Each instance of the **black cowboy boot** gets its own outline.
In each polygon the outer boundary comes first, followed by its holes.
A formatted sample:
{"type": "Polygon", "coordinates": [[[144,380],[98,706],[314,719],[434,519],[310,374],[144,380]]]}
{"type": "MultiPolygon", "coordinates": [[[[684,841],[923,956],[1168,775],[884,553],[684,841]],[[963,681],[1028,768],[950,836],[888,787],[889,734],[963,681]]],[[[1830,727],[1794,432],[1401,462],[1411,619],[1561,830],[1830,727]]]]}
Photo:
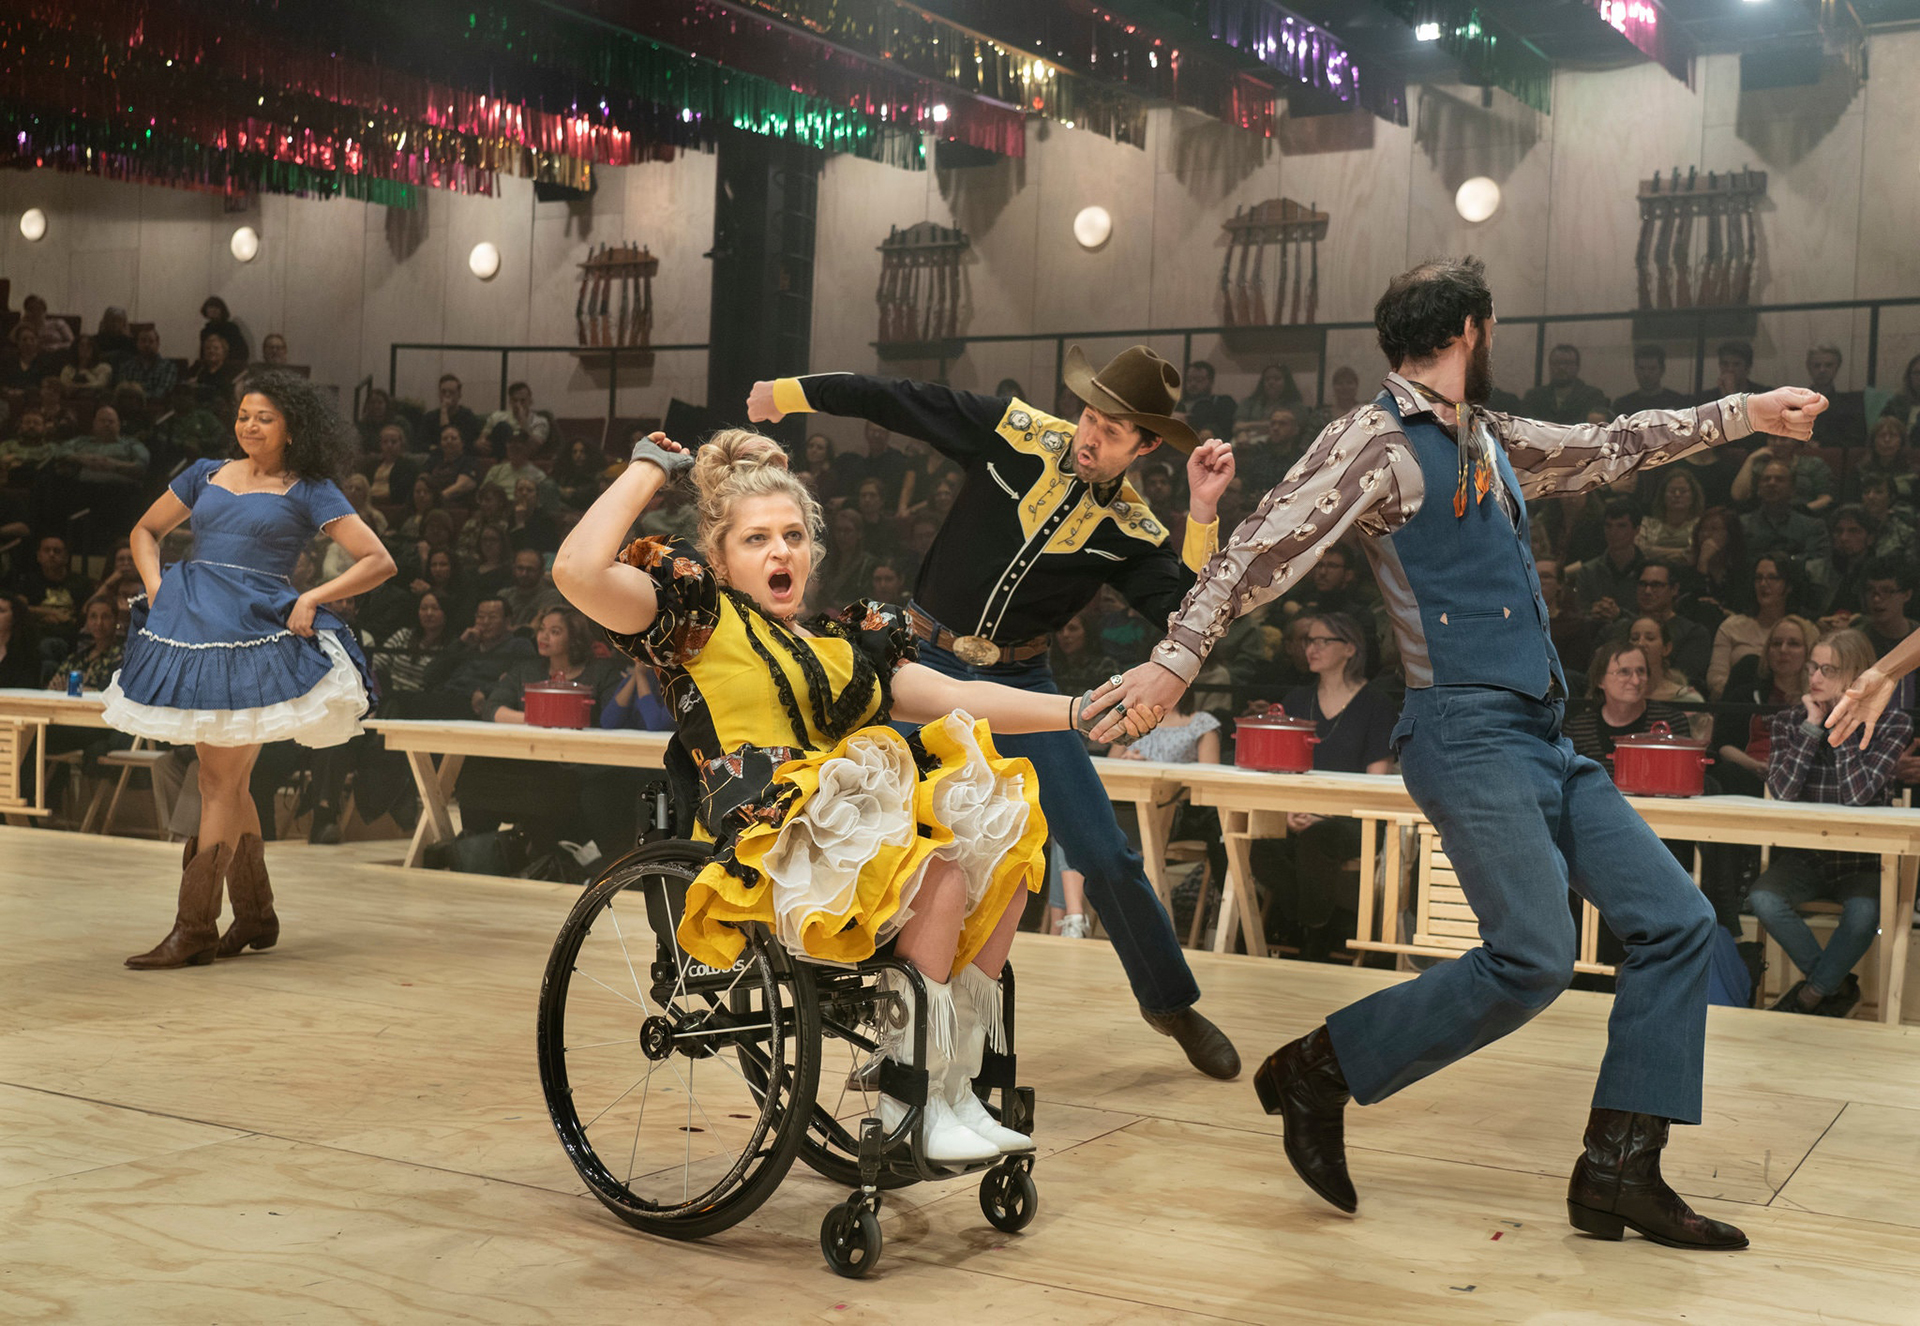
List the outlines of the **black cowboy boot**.
{"type": "Polygon", "coordinates": [[[1230,1039],[1191,1005],[1174,1013],[1156,1014],[1141,1008],[1142,1018],[1157,1031],[1176,1040],[1194,1067],[1208,1076],[1224,1080],[1235,1078],[1241,1070],[1241,1061],[1230,1039]]]}
{"type": "Polygon", "coordinates": [[[1265,1113],[1282,1116],[1285,1155],[1297,1173],[1315,1193],[1348,1214],[1357,1210],[1357,1197],[1345,1163],[1343,1110],[1352,1097],[1337,1060],[1325,1025],[1302,1038],[1285,1045],[1271,1055],[1255,1073],[1254,1084],[1265,1113]]]}
{"type": "Polygon", "coordinates": [[[1577,1230],[1605,1239],[1620,1240],[1627,1226],[1653,1241],[1676,1249],[1735,1250],[1747,1248],[1749,1239],[1737,1227],[1699,1215],[1662,1179],[1658,1160],[1669,1136],[1669,1120],[1653,1115],[1594,1108],[1585,1133],[1585,1151],[1574,1167],[1568,1194],[1569,1219],[1577,1230]]]}

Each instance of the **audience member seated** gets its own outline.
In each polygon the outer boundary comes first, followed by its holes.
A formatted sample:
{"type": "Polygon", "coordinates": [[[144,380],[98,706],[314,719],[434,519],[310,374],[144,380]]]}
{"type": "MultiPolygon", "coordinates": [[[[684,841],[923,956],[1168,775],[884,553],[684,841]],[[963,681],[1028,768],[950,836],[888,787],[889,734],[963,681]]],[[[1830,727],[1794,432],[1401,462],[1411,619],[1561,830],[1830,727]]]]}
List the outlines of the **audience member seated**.
{"type": "Polygon", "coordinates": [[[1747,549],[1750,554],[1775,553],[1802,560],[1826,557],[1830,551],[1828,531],[1821,519],[1803,513],[1794,506],[1792,473],[1788,462],[1770,459],[1761,468],[1757,487],[1759,506],[1741,519],[1747,549]]]}
{"type": "Polygon", "coordinates": [[[1684,595],[1681,611],[1710,630],[1716,630],[1734,603],[1743,602],[1750,582],[1743,527],[1733,510],[1725,506],[1709,506],[1696,527],[1688,564],[1680,576],[1684,595]]]}
{"type": "Polygon", "coordinates": [[[1892,417],[1899,421],[1907,435],[1908,446],[1920,446],[1920,355],[1916,355],[1908,362],[1902,377],[1902,389],[1888,401],[1881,411],[1882,417],[1892,417]]]}
{"type": "Polygon", "coordinates": [[[109,600],[92,598],[85,607],[82,634],[72,650],[59,664],[46,689],[60,691],[68,690],[70,673],[77,671],[82,674],[82,689],[86,691],[103,691],[121,667],[124,649],[124,620],[109,600]]]}
{"type": "Polygon", "coordinates": [[[845,495],[839,491],[835,469],[836,454],[832,439],[823,433],[814,433],[807,437],[794,467],[794,473],[808,485],[809,489],[823,505],[845,495]]]}
{"type": "Polygon", "coordinates": [[[1161,633],[1130,607],[1117,589],[1110,584],[1101,586],[1086,613],[1090,630],[1094,636],[1096,647],[1120,663],[1123,671],[1147,660],[1152,646],[1157,642],[1161,633]]]}
{"type": "Polygon", "coordinates": [[[361,437],[361,452],[370,453],[377,451],[379,431],[388,423],[401,417],[393,408],[391,398],[387,392],[378,388],[369,388],[367,395],[360,403],[360,412],[354,424],[361,437]]]}
{"type": "Polygon", "coordinates": [[[552,509],[558,506],[558,495],[547,475],[533,460],[534,440],[526,433],[514,432],[506,435],[503,443],[504,459],[490,468],[483,479],[483,484],[498,487],[512,500],[517,485],[523,480],[535,486],[537,498],[544,509],[552,509]]]}
{"type": "Polygon", "coordinates": [[[383,699],[399,695],[418,694],[425,691],[428,672],[441,653],[452,645],[458,633],[450,627],[448,612],[439,593],[428,587],[415,599],[415,623],[391,634],[382,642],[375,660],[383,699]]]}
{"type": "Polygon", "coordinates": [[[222,407],[231,401],[233,386],[244,371],[244,363],[231,356],[228,343],[219,333],[209,332],[201,339],[199,358],[189,367],[181,385],[192,388],[200,401],[212,408],[222,407]]]}
{"type": "Polygon", "coordinates": [[[21,596],[12,592],[0,592],[0,688],[38,689],[42,684],[42,661],[40,656],[38,636],[29,607],[21,596]]]}
{"type": "Polygon", "coordinates": [[[1114,659],[1099,649],[1097,639],[1089,627],[1088,614],[1084,611],[1069,618],[1054,632],[1049,653],[1049,663],[1056,687],[1062,694],[1081,694],[1105,684],[1108,679],[1122,671],[1114,659]]]}
{"type": "Polygon", "coordinates": [[[881,490],[880,507],[885,512],[897,512],[899,496],[909,464],[906,456],[891,446],[891,433],[880,425],[869,421],[864,424],[865,456],[844,453],[838,457],[835,466],[837,496],[853,502],[864,479],[873,478],[879,481],[881,490]]]}
{"type": "Polygon", "coordinates": [[[1809,515],[1822,516],[1833,504],[1835,488],[1832,471],[1823,459],[1811,454],[1794,438],[1765,436],[1748,456],[1732,485],[1732,494],[1736,504],[1762,504],[1767,500],[1763,492],[1756,497],[1755,477],[1766,464],[1776,462],[1788,465],[1792,490],[1790,501],[1793,508],[1809,515]]]}
{"type": "Polygon", "coordinates": [[[507,531],[509,542],[515,551],[530,548],[550,555],[558,550],[560,538],[559,522],[542,500],[542,488],[551,491],[550,485],[523,477],[516,481],[508,514],[507,531]]]}
{"type": "Polygon", "coordinates": [[[67,393],[104,391],[113,383],[114,373],[113,366],[98,355],[96,339],[92,335],[83,334],[74,341],[71,360],[60,369],[59,377],[63,388],[67,393]]]}
{"type": "Polygon", "coordinates": [[[531,440],[536,452],[545,453],[552,436],[552,417],[549,412],[535,408],[530,386],[524,380],[509,384],[507,395],[507,407],[491,413],[481,425],[481,432],[490,432],[499,425],[507,425],[510,432],[525,433],[531,440]]]}
{"type": "Polygon", "coordinates": [[[1604,392],[1580,379],[1581,354],[1573,345],[1563,344],[1553,348],[1547,357],[1548,381],[1528,391],[1522,398],[1520,413],[1528,417],[1564,424],[1584,424],[1596,412],[1611,419],[1612,410],[1604,392]]]}
{"type": "Polygon", "coordinates": [[[551,473],[551,481],[556,488],[562,507],[579,513],[590,506],[601,490],[601,480],[607,468],[604,457],[596,456],[592,447],[583,439],[576,439],[564,445],[551,473]]]}
{"type": "Polygon", "coordinates": [[[270,332],[261,341],[261,362],[267,367],[282,367],[289,363],[289,352],[288,343],[284,335],[278,332],[270,332]]]}
{"type": "Polygon", "coordinates": [[[866,551],[879,558],[894,557],[898,551],[897,522],[886,499],[883,482],[880,478],[870,475],[861,480],[856,489],[853,506],[862,523],[861,544],[866,551]]]}
{"type": "Polygon", "coordinates": [[[58,356],[71,349],[74,341],[73,330],[63,318],[49,318],[47,300],[36,294],[28,294],[23,301],[22,312],[16,326],[29,328],[36,334],[41,352],[50,356],[58,356]]]}
{"type": "MultiPolygon", "coordinates": [[[[1643,615],[1635,617],[1628,627],[1624,643],[1640,648],[1646,661],[1648,673],[1646,696],[1647,700],[1673,704],[1677,707],[1705,705],[1705,697],[1692,683],[1689,675],[1672,665],[1674,646],[1670,627],[1673,622],[1685,622],[1684,617],[1665,620],[1643,615]]],[[[1710,738],[1713,725],[1712,716],[1697,707],[1689,710],[1689,726],[1694,737],[1704,739],[1710,738]]]]}
{"type": "MultiPolygon", "coordinates": [[[[1908,618],[1905,611],[1912,597],[1915,577],[1915,565],[1908,559],[1896,557],[1875,557],[1868,562],[1864,571],[1864,614],[1846,625],[1863,632],[1873,647],[1876,659],[1883,657],[1920,626],[1908,618]]],[[[1911,711],[1920,704],[1916,689],[1920,674],[1909,673],[1896,684],[1890,707],[1911,711]]]]}
{"type": "Polygon", "coordinates": [[[133,598],[145,595],[144,583],[134,562],[127,540],[121,539],[113,550],[110,571],[89,596],[88,603],[98,599],[108,602],[118,614],[126,615],[130,610],[133,598]]]}
{"type": "Polygon", "coordinates": [[[1692,546],[1694,529],[1706,508],[1704,491],[1698,479],[1684,466],[1668,465],[1655,471],[1661,476],[1651,514],[1643,518],[1636,535],[1636,543],[1647,558],[1676,567],[1686,565],[1692,546]]]}
{"type": "Polygon", "coordinates": [[[1716,350],[1718,373],[1716,383],[1697,398],[1697,403],[1707,403],[1735,393],[1763,394],[1772,388],[1755,383],[1750,374],[1754,356],[1752,345],[1746,341],[1731,340],[1721,343],[1716,350]]]}
{"type": "Polygon", "coordinates": [[[494,598],[513,582],[513,551],[503,530],[498,525],[485,525],[480,528],[476,553],[472,560],[462,559],[461,564],[470,568],[470,583],[477,596],[494,598]]]}
{"type": "Polygon", "coordinates": [[[1733,669],[1723,695],[1724,704],[1742,706],[1741,710],[1725,714],[1720,724],[1723,743],[1719,751],[1719,779],[1729,792],[1759,796],[1766,772],[1771,742],[1770,718],[1784,707],[1797,704],[1807,690],[1807,669],[1812,648],[1820,636],[1816,624],[1795,614],[1783,617],[1769,632],[1761,652],[1741,660],[1733,669]],[[1744,719],[1746,738],[1744,747],[1737,744],[1744,719]]]}
{"type": "Polygon", "coordinates": [[[1647,648],[1629,638],[1601,644],[1588,665],[1587,703],[1567,715],[1562,731],[1577,753],[1601,763],[1611,771],[1615,745],[1620,737],[1645,733],[1657,722],[1665,722],[1674,733],[1684,734],[1691,729],[1688,715],[1670,703],[1650,699],[1650,671],[1647,648]]]}
{"type": "Polygon", "coordinates": [[[33,620],[36,632],[56,660],[68,651],[76,639],[81,624],[80,610],[95,588],[90,580],[74,568],[66,540],[58,534],[45,534],[36,541],[36,564],[17,574],[13,588],[25,603],[33,620]]]}
{"type": "Polygon", "coordinates": [[[1893,506],[1894,487],[1890,479],[1879,475],[1869,477],[1862,483],[1860,505],[1866,514],[1873,551],[1878,555],[1913,557],[1918,550],[1914,525],[1893,506]]]}
{"type": "Polygon", "coordinates": [[[513,582],[501,595],[507,607],[509,627],[516,631],[533,628],[544,614],[564,606],[564,601],[547,574],[545,557],[538,551],[533,549],[520,549],[515,552],[513,559],[513,582]]]}
{"type": "Polygon", "coordinates": [[[452,649],[444,652],[429,665],[420,704],[407,706],[414,711],[399,716],[470,719],[481,716],[485,698],[510,665],[535,655],[533,642],[512,632],[505,601],[498,596],[482,599],[475,605],[474,624],[463,632],[452,649]]]}
{"type": "Polygon", "coordinates": [[[1831,343],[1822,343],[1809,349],[1806,359],[1807,387],[1826,396],[1829,406],[1814,420],[1812,444],[1819,447],[1857,448],[1866,440],[1866,424],[1864,392],[1839,390],[1837,379],[1843,360],[1841,350],[1831,343]]]}
{"type": "Polygon", "coordinates": [[[627,671],[618,688],[606,699],[599,712],[599,726],[603,729],[624,729],[650,731],[668,731],[674,728],[673,714],[658,692],[657,680],[651,668],[636,661],[627,671]]]}
{"type": "Polygon", "coordinates": [[[896,566],[884,560],[874,567],[870,597],[880,603],[904,607],[907,597],[905,580],[896,566]]]}
{"type": "Polygon", "coordinates": [[[466,439],[457,426],[449,425],[439,431],[437,447],[428,461],[424,476],[433,484],[440,503],[464,508],[471,503],[484,475],[478,460],[468,454],[466,439]]]}
{"type": "Polygon", "coordinates": [[[1714,635],[1700,624],[1678,613],[1678,587],[1673,569],[1664,563],[1650,562],[1642,568],[1636,586],[1633,614],[1624,613],[1601,638],[1603,642],[1628,639],[1631,615],[1649,617],[1661,625],[1663,633],[1673,644],[1673,666],[1690,679],[1704,679],[1710,668],[1714,635]]]}
{"type": "Polygon", "coordinates": [[[102,405],[94,413],[91,433],[76,437],[56,450],[51,461],[42,469],[39,485],[44,501],[38,517],[43,525],[54,523],[86,506],[99,526],[118,532],[131,526],[149,477],[151,456],[145,444],[122,433],[118,413],[110,406],[102,405]]]}
{"type": "Polygon", "coordinates": [[[1667,357],[1664,348],[1656,343],[1645,343],[1635,349],[1632,368],[1636,382],[1636,389],[1617,398],[1612,404],[1616,415],[1629,415],[1648,409],[1670,410],[1689,406],[1694,403],[1686,396],[1665,386],[1663,381],[1667,366],[1667,357]]]}
{"type": "MultiPolygon", "coordinates": [[[[1768,869],[1756,880],[1748,897],[1753,913],[1804,976],[1774,1006],[1775,1010],[1843,1017],[1860,1001],[1860,985],[1853,969],[1868,951],[1880,926],[1880,858],[1865,854],[1775,847],[1768,869]],[[1841,903],[1842,914],[1824,950],[1796,908],[1822,899],[1841,903]]],[[[1913,724],[1905,713],[1890,708],[1881,717],[1865,750],[1853,739],[1836,748],[1829,744],[1824,719],[1855,678],[1875,661],[1872,646],[1860,632],[1842,631],[1826,635],[1812,651],[1810,687],[1798,706],[1773,716],[1766,786],[1776,800],[1864,806],[1890,804],[1895,792],[1894,767],[1913,738],[1913,724]]]]}
{"type": "Polygon", "coordinates": [[[217,296],[209,296],[203,303],[200,312],[205,321],[199,338],[203,346],[208,335],[218,335],[222,340],[227,360],[238,366],[244,366],[251,354],[248,341],[231,314],[225,301],[217,296]]]}
{"type": "Polygon", "coordinates": [[[139,385],[149,402],[165,402],[172,396],[178,381],[178,368],[172,359],[160,356],[160,335],[155,327],[148,325],[140,328],[134,336],[135,352],[117,363],[117,375],[119,382],[139,385]]]}
{"type": "Polygon", "coordinates": [[[1868,435],[1868,453],[1853,460],[1842,487],[1848,501],[1858,501],[1865,483],[1874,477],[1885,478],[1892,486],[1892,499],[1895,506],[1910,511],[1915,507],[1916,477],[1907,451],[1906,432],[1900,420],[1890,415],[1882,415],[1874,421],[1868,435]]]}
{"type": "Polygon", "coordinates": [[[639,526],[642,535],[662,538],[691,550],[697,527],[698,511],[690,484],[669,484],[656,494],[641,515],[639,526]]]}
{"type": "Polygon", "coordinates": [[[438,506],[436,490],[424,474],[413,479],[407,515],[400,522],[395,537],[402,542],[418,541],[425,537],[428,520],[436,515],[441,518],[436,524],[445,531],[437,546],[451,547],[454,531],[451,514],[438,506]]]}
{"type": "Polygon", "coordinates": [[[42,380],[52,367],[51,358],[43,352],[39,332],[24,323],[15,326],[9,337],[13,351],[0,359],[0,389],[28,392],[37,391],[42,380]]]}
{"type": "Polygon", "coordinates": [[[115,366],[117,372],[120,362],[135,353],[136,346],[131,331],[126,308],[119,306],[108,306],[101,315],[95,335],[96,352],[103,361],[115,366]]]}
{"type": "Polygon", "coordinates": [[[905,454],[908,464],[903,473],[900,491],[896,506],[896,515],[902,518],[929,505],[939,484],[950,477],[954,480],[954,490],[957,495],[959,477],[963,477],[963,471],[928,443],[908,438],[905,454]]]}
{"type": "Polygon", "coordinates": [[[67,393],[58,376],[50,374],[42,378],[39,387],[37,405],[51,435],[57,438],[74,436],[81,431],[81,421],[67,400],[67,393]]]}
{"type": "Polygon", "coordinates": [[[1634,602],[1641,573],[1648,562],[1637,543],[1642,518],[1636,505],[1629,499],[1617,498],[1608,502],[1604,508],[1602,530],[1604,543],[1600,554],[1583,561],[1573,579],[1575,588],[1591,619],[1602,627],[1612,624],[1634,602]]]}
{"type": "Polygon", "coordinates": [[[1550,634],[1557,653],[1562,660],[1584,660],[1592,654],[1595,635],[1593,620],[1584,610],[1575,591],[1564,582],[1561,563],[1551,558],[1536,558],[1536,570],[1541,586],[1542,596],[1548,608],[1550,634]]]}
{"type": "Polygon", "coordinates": [[[1831,551],[1829,557],[1810,562],[1807,568],[1810,585],[1810,605],[1819,615],[1824,630],[1842,629],[1850,625],[1854,616],[1865,611],[1866,567],[1873,557],[1867,513],[1859,505],[1846,505],[1838,509],[1833,516],[1830,538],[1831,551]]]}
{"type": "Polygon", "coordinates": [[[1197,432],[1205,430],[1203,435],[1230,440],[1233,434],[1237,406],[1232,396],[1215,392],[1215,368],[1209,361],[1199,360],[1189,364],[1183,379],[1183,393],[1174,410],[1176,416],[1184,418],[1197,432]]]}
{"type": "Polygon", "coordinates": [[[1759,656],[1776,624],[1789,615],[1803,610],[1803,591],[1797,568],[1790,560],[1769,554],[1756,559],[1752,572],[1750,611],[1732,613],[1722,622],[1716,632],[1706,677],[1707,693],[1717,699],[1726,690],[1733,667],[1742,660],[1759,656]]]}
{"type": "Polygon", "coordinates": [[[30,407],[19,416],[13,437],[0,444],[0,484],[15,484],[30,485],[33,478],[54,453],[55,445],[45,425],[44,415],[36,408],[30,407]]]}
{"type": "Polygon", "coordinates": [[[1314,407],[1302,417],[1302,434],[1309,446],[1333,419],[1343,417],[1358,406],[1359,376],[1351,366],[1343,365],[1334,370],[1329,380],[1334,400],[1314,407]]]}
{"type": "Polygon", "coordinates": [[[1302,405],[1302,397],[1291,370],[1285,365],[1274,363],[1263,368],[1254,390],[1241,400],[1235,410],[1235,442],[1241,429],[1250,424],[1257,426],[1266,424],[1274,410],[1282,408],[1299,409],[1302,405]]]}
{"type": "Polygon", "coordinates": [[[459,530],[455,547],[463,561],[471,563],[478,560],[480,534],[483,529],[495,528],[505,540],[508,533],[508,494],[503,490],[489,484],[475,490],[473,510],[459,530]]]}
{"type": "MultiPolygon", "coordinates": [[[[351,472],[339,485],[342,494],[346,497],[353,509],[381,540],[392,540],[393,532],[384,514],[372,505],[370,484],[364,475],[351,472]]],[[[329,580],[343,573],[353,562],[353,556],[329,539],[320,570],[323,580],[329,580]]]]}
{"type": "Polygon", "coordinates": [[[1278,486],[1288,472],[1299,459],[1307,442],[1300,421],[1297,406],[1276,406],[1266,417],[1264,429],[1251,425],[1243,440],[1235,443],[1236,472],[1248,491],[1259,497],[1278,486]]]}
{"type": "Polygon", "coordinates": [[[865,547],[865,523],[857,509],[842,506],[830,515],[828,547],[812,600],[822,610],[835,610],[868,594],[875,570],[883,559],[865,547]]]}
{"type": "Polygon", "coordinates": [[[362,461],[357,470],[368,480],[370,500],[379,508],[400,508],[409,505],[415,479],[420,476],[421,468],[417,460],[407,454],[407,443],[404,431],[391,423],[380,431],[377,454],[362,461]]]}
{"type": "Polygon", "coordinates": [[[448,373],[442,375],[437,384],[437,405],[427,415],[427,436],[437,438],[441,430],[450,425],[457,427],[470,448],[483,431],[480,418],[462,403],[463,384],[456,375],[448,373]]]}
{"type": "MultiPolygon", "coordinates": [[[[1344,613],[1303,616],[1306,663],[1317,681],[1290,691],[1282,702],[1289,717],[1314,721],[1319,741],[1313,748],[1314,771],[1382,774],[1392,772],[1391,733],[1397,719],[1397,707],[1383,694],[1365,684],[1368,661],[1366,637],[1358,621],[1344,613]]],[[[1301,930],[1303,958],[1324,960],[1335,943],[1352,937],[1357,918],[1357,877],[1350,889],[1342,866],[1361,855],[1361,826],[1356,819],[1290,812],[1286,820],[1293,837],[1293,914],[1301,930]]]]}

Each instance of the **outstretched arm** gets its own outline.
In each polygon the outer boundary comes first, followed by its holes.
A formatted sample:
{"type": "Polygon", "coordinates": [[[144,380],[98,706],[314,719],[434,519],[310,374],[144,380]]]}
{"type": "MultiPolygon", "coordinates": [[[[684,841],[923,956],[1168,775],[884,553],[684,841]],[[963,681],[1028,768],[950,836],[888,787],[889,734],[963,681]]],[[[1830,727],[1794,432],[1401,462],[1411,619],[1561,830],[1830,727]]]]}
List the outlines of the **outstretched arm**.
{"type": "Polygon", "coordinates": [[[558,551],[552,569],[554,584],[568,601],[606,629],[623,634],[641,634],[653,624],[659,607],[652,577],[645,571],[616,560],[634,522],[668,480],[667,466],[678,469],[691,462],[690,452],[658,432],[637,446],[633,462],[593,504],[572,529],[558,551]],[[655,448],[658,459],[645,454],[647,447],[655,448]]]}
{"type": "Polygon", "coordinates": [[[1013,403],[1007,398],[960,391],[937,384],[848,373],[833,373],[755,382],[747,402],[751,422],[776,422],[792,413],[815,412],[862,418],[926,442],[957,463],[967,466],[1008,415],[1013,403]]]}
{"type": "Polygon", "coordinates": [[[1856,730],[1861,732],[1859,748],[1865,752],[1872,740],[1876,726],[1890,701],[1900,680],[1920,665],[1920,630],[1916,630],[1856,678],[1825,720],[1830,744],[1837,747],[1848,741],[1856,730]]]}
{"type": "MultiPolygon", "coordinates": [[[[893,717],[909,722],[929,722],[958,709],[987,722],[996,733],[1015,734],[1065,730],[1076,726],[1085,733],[1093,722],[1081,717],[1083,697],[1039,693],[983,681],[960,681],[920,664],[905,664],[892,677],[893,717]]],[[[1165,711],[1144,707],[1129,711],[1112,741],[1132,740],[1155,727],[1165,711]]],[[[1100,697],[1110,688],[1110,684],[1093,693],[1100,697]]]]}

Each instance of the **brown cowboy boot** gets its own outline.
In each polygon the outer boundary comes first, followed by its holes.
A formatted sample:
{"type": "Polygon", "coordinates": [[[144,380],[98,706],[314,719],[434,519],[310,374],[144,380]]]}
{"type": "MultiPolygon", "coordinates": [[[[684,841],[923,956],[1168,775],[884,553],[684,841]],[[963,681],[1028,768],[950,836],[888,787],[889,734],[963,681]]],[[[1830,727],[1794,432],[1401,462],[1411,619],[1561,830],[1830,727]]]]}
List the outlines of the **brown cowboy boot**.
{"type": "Polygon", "coordinates": [[[223,958],[237,955],[249,946],[258,950],[270,948],[277,942],[279,927],[264,859],[264,843],[258,835],[244,834],[239,841],[228,872],[228,894],[234,913],[234,920],[218,943],[218,955],[223,958]]]}
{"type": "Polygon", "coordinates": [[[1746,1249],[1749,1241],[1740,1228],[1696,1214],[1662,1178],[1658,1158],[1669,1137],[1669,1120],[1658,1116],[1594,1108],[1585,1133],[1585,1151],[1575,1165],[1568,1193],[1569,1220],[1577,1230],[1605,1239],[1620,1240],[1627,1226],[1655,1242],[1673,1248],[1719,1251],[1746,1249]]]}
{"type": "Polygon", "coordinates": [[[125,966],[137,969],[164,969],[213,962],[219,942],[218,920],[221,906],[222,880],[229,853],[223,844],[203,853],[197,850],[197,837],[188,841],[183,854],[184,865],[175,923],[169,934],[151,951],[125,959],[125,966]]]}

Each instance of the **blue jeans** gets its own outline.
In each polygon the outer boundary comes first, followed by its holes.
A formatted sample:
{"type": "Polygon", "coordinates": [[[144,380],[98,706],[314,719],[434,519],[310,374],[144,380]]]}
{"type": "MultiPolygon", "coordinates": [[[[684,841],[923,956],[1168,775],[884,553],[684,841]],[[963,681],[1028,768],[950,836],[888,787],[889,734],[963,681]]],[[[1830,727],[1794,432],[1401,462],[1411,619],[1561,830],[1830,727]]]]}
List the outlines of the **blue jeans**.
{"type": "MultiPolygon", "coordinates": [[[[1139,853],[1131,848],[1112,814],[1110,802],[1078,732],[1053,732],[993,737],[1000,754],[1030,760],[1038,776],[1041,805],[1051,834],[1073,867],[1085,876],[1086,893],[1112,941],[1140,1007],[1151,1013],[1177,1012],[1197,1002],[1199,991],[1165,909],[1146,878],[1139,853]]],[[[1045,657],[1022,663],[977,668],[924,641],[919,645],[919,662],[959,680],[984,680],[1025,690],[1058,695],[1045,657]]]]}
{"type": "Polygon", "coordinates": [[[1823,997],[1837,992],[1846,977],[1870,949],[1879,926],[1879,876],[1872,872],[1849,873],[1828,884],[1821,853],[1797,849],[1775,849],[1768,869],[1756,880],[1748,897],[1752,911],[1805,977],[1810,988],[1823,997]],[[1825,950],[1795,909],[1805,903],[1823,899],[1841,902],[1842,914],[1825,950]]]}
{"type": "Polygon", "coordinates": [[[1336,1055],[1356,1100],[1373,1104],[1524,1025],[1569,986],[1576,954],[1576,932],[1566,896],[1569,884],[1594,904],[1625,948],[1593,1105],[1695,1123],[1700,1119],[1708,962],[1715,922],[1709,903],[1596,762],[1578,755],[1561,733],[1564,706],[1489,687],[1437,687],[1410,691],[1393,738],[1409,793],[1436,828],[1480,923],[1482,946],[1342,1009],[1327,1020],[1336,1055]]]}

